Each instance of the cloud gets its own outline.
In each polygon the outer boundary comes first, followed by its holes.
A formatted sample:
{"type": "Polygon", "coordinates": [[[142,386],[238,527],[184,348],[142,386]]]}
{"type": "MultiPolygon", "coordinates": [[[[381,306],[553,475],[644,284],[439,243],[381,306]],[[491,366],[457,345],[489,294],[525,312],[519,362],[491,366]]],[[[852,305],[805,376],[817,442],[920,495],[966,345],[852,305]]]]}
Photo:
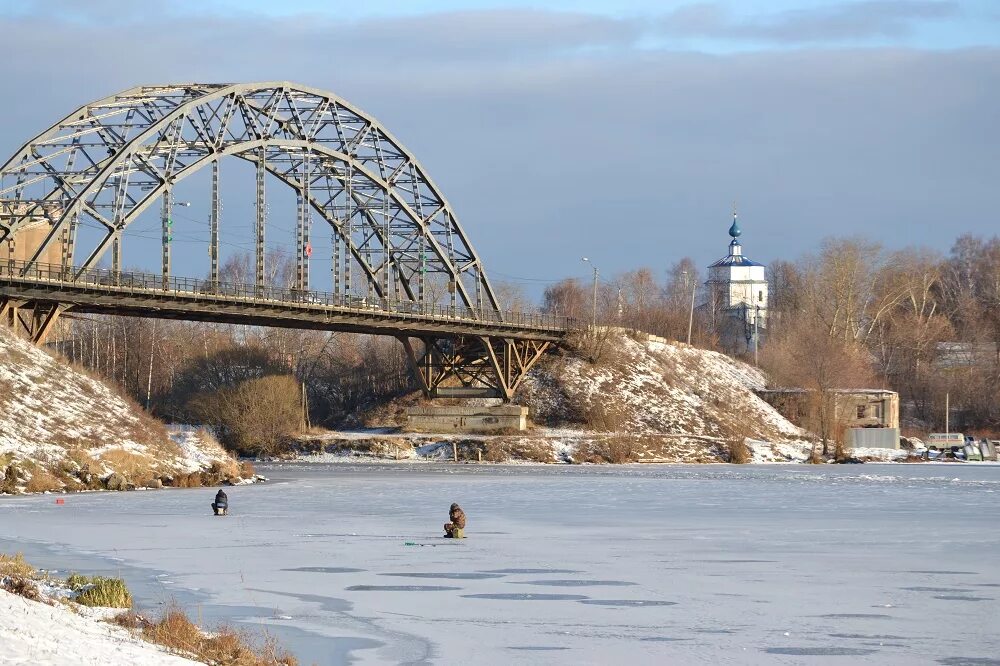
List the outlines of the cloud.
{"type": "MultiPolygon", "coordinates": [[[[821,49],[712,55],[641,49],[630,45],[633,24],[576,14],[488,12],[348,23],[246,16],[133,19],[127,26],[25,17],[0,21],[8,52],[18,54],[20,64],[5,71],[5,104],[0,107],[0,160],[48,124],[84,102],[145,82],[291,80],[333,91],[375,116],[418,157],[453,205],[488,267],[512,276],[551,277],[580,272],[579,257],[597,255],[603,275],[643,265],[659,269],[688,254],[705,266],[726,251],[729,205],[739,200],[748,255],[760,260],[797,256],[831,234],[866,234],[893,247],[918,242],[945,250],[960,232],[995,234],[995,184],[1000,181],[1000,135],[993,116],[1000,105],[1000,50],[988,48],[954,51],[821,49]],[[524,21],[539,21],[539,28],[522,30],[517,44],[507,44],[524,21]]],[[[226,169],[226,215],[233,229],[252,217],[252,183],[243,192],[234,171],[226,169]]],[[[271,212],[294,228],[294,208],[284,211],[275,192],[271,212]]]]}
{"type": "Polygon", "coordinates": [[[898,38],[910,35],[915,25],[921,22],[959,16],[960,8],[957,2],[946,0],[864,0],[857,2],[831,4],[814,8],[789,10],[770,14],[742,17],[738,17],[719,3],[703,3],[686,5],[664,16],[658,25],[665,35],[680,37],[698,37],[729,40],[743,40],[782,43],[816,43],[879,38],[898,38]]]}

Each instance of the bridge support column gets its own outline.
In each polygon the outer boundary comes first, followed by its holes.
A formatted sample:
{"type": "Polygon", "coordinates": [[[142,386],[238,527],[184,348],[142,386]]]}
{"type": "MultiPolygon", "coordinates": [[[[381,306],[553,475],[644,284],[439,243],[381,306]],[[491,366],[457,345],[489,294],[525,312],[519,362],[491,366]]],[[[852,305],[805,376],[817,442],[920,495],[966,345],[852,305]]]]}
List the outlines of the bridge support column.
{"type": "Polygon", "coordinates": [[[172,205],[172,192],[168,185],[164,190],[162,197],[161,219],[162,267],[162,289],[166,292],[169,288],[169,280],[171,264],[171,253],[170,244],[172,240],[171,230],[172,224],[171,211],[172,205]]]}
{"type": "Polygon", "coordinates": [[[54,327],[60,316],[69,306],[65,304],[57,304],[49,306],[46,310],[40,306],[36,306],[33,319],[33,329],[30,334],[30,338],[33,344],[39,346],[43,345],[46,339],[54,327]]]}
{"type": "Polygon", "coordinates": [[[426,397],[497,397],[510,403],[517,388],[535,363],[549,347],[549,342],[473,336],[453,338],[419,338],[423,345],[422,355],[418,355],[411,338],[401,335],[400,340],[426,397]]]}
{"type": "Polygon", "coordinates": [[[266,209],[265,187],[266,179],[266,148],[259,151],[256,167],[256,223],[255,246],[255,282],[258,295],[262,295],[266,280],[265,273],[265,243],[266,209]]]}
{"type": "Polygon", "coordinates": [[[25,301],[9,298],[0,299],[0,323],[11,328],[16,329],[19,322],[19,316],[18,309],[25,305],[25,301]]]}
{"type": "Polygon", "coordinates": [[[210,225],[210,281],[213,289],[217,294],[219,285],[219,230],[221,206],[220,202],[219,165],[219,158],[212,160],[212,179],[210,225]]]}

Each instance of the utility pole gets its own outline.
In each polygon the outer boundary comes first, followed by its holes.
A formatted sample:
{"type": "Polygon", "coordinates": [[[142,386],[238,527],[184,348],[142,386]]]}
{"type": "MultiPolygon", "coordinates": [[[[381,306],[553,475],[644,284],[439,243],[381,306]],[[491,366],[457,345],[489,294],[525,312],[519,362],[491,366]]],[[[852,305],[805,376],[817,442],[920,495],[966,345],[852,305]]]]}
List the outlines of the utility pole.
{"type": "Polygon", "coordinates": [[[689,314],[689,322],[687,336],[687,343],[690,347],[691,343],[693,324],[693,313],[695,302],[695,298],[697,282],[688,275],[687,271],[684,271],[685,276],[691,281],[692,285],[691,298],[689,314]]]}
{"type": "Polygon", "coordinates": [[[949,392],[946,392],[945,409],[945,429],[946,439],[950,432],[950,423],[949,419],[950,415],[950,396],[949,392]]]}
{"type": "Polygon", "coordinates": [[[758,360],[759,334],[759,326],[760,306],[758,305],[755,310],[754,331],[754,361],[755,367],[759,367],[758,360]]]}
{"type": "Polygon", "coordinates": [[[582,261],[588,263],[591,267],[593,271],[593,297],[592,320],[592,325],[594,333],[596,334],[597,326],[597,290],[598,286],[599,270],[588,257],[582,257],[582,261]]]}

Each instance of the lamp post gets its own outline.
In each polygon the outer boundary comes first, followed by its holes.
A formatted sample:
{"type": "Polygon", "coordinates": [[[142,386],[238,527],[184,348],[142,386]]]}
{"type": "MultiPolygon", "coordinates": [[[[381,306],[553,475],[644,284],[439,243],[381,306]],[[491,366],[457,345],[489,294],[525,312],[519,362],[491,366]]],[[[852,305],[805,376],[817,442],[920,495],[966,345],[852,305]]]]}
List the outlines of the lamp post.
{"type": "Polygon", "coordinates": [[[693,313],[695,302],[695,298],[697,282],[690,277],[687,270],[683,271],[686,281],[691,281],[691,297],[689,313],[689,322],[687,334],[687,343],[689,346],[691,342],[693,323],[693,313]]]}
{"type": "Polygon", "coordinates": [[[599,270],[588,257],[582,257],[582,261],[588,263],[591,267],[593,271],[593,298],[592,321],[592,325],[595,333],[596,333],[597,313],[597,290],[599,274],[599,270]]]}
{"type": "Polygon", "coordinates": [[[759,339],[759,327],[760,307],[758,304],[755,309],[754,328],[754,363],[755,367],[759,367],[758,359],[759,339]]]}
{"type": "Polygon", "coordinates": [[[175,207],[190,207],[192,203],[184,201],[174,201],[169,187],[163,195],[162,218],[161,222],[162,226],[162,262],[161,271],[162,287],[164,291],[168,291],[171,260],[170,244],[173,238],[173,232],[172,209],[175,207]]]}

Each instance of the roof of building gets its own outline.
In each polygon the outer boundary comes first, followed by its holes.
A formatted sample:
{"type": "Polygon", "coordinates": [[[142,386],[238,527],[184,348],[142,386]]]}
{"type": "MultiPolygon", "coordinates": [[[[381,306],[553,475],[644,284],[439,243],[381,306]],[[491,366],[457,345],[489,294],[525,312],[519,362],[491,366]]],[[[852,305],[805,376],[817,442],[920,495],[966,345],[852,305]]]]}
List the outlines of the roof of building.
{"type": "MultiPolygon", "coordinates": [[[[886,389],[858,388],[852,388],[850,389],[830,389],[829,393],[841,395],[887,395],[896,394],[894,390],[886,389]]],[[[757,390],[756,393],[773,394],[801,394],[814,392],[814,389],[801,388],[795,387],[785,387],[781,388],[769,388],[757,390]]]]}
{"type": "Polygon", "coordinates": [[[710,265],[708,268],[724,266],[763,266],[765,265],[751,260],[747,257],[742,255],[735,255],[731,254],[719,260],[710,265]]]}
{"type": "Polygon", "coordinates": [[[763,267],[764,265],[753,261],[742,254],[742,248],[738,238],[742,235],[742,231],[738,224],[737,215],[734,208],[732,224],[728,232],[732,239],[729,245],[730,249],[729,254],[710,265],[709,268],[720,267],[730,267],[734,266],[745,267],[763,267]]]}

